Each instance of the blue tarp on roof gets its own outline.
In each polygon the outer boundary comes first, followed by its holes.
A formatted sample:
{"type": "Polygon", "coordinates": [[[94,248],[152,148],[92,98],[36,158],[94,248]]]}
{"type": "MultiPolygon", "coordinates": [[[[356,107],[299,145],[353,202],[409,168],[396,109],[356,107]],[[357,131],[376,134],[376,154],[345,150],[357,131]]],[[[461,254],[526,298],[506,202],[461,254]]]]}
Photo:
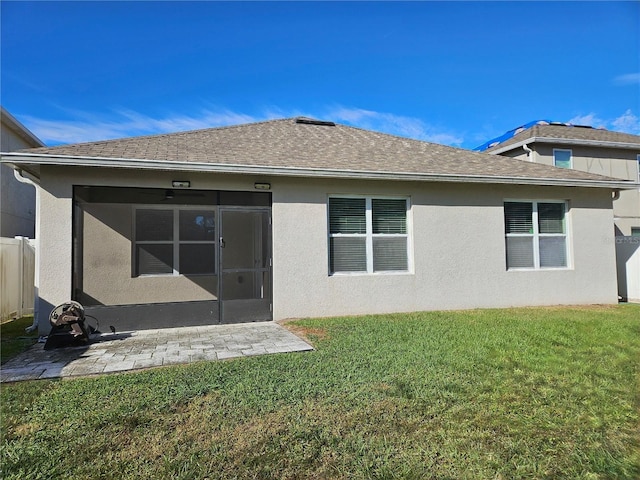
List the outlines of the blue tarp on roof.
{"type": "Polygon", "coordinates": [[[483,144],[473,149],[474,151],[478,151],[482,152],[503,142],[511,138],[521,132],[535,125],[548,125],[556,122],[552,122],[548,120],[534,120],[507,132],[506,133],[483,144]]]}

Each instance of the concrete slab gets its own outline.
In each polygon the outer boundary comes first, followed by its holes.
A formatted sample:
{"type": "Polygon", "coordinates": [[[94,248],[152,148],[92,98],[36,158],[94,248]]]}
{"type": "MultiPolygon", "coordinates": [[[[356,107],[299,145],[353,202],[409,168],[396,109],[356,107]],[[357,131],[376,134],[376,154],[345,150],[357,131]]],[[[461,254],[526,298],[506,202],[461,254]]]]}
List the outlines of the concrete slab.
{"type": "Polygon", "coordinates": [[[277,323],[264,322],[227,325],[185,327],[170,329],[137,331],[95,335],[88,346],[55,349],[44,351],[44,344],[36,344],[27,351],[15,357],[0,368],[0,382],[93,375],[188,363],[199,361],[212,361],[266,354],[311,351],[313,347],[277,323]]]}

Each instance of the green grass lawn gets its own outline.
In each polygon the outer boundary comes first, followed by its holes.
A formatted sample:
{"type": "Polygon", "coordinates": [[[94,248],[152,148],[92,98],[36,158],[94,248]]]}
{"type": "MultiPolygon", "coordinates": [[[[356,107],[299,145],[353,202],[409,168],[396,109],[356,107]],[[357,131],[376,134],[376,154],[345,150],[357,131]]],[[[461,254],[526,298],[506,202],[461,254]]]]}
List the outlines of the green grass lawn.
{"type": "Polygon", "coordinates": [[[640,479],[640,306],[624,305],[607,307],[515,309],[425,313],[303,320],[286,325],[306,334],[318,349],[314,352],[272,355],[72,380],[24,382],[2,386],[2,418],[1,477],[5,479],[66,478],[214,479],[218,478],[295,479],[430,479],[640,479]]]}
{"type": "Polygon", "coordinates": [[[33,315],[9,321],[0,324],[0,353],[1,359],[0,363],[3,364],[11,358],[25,350],[37,342],[38,338],[38,331],[29,334],[25,333],[25,328],[29,327],[33,322],[33,315]]]}

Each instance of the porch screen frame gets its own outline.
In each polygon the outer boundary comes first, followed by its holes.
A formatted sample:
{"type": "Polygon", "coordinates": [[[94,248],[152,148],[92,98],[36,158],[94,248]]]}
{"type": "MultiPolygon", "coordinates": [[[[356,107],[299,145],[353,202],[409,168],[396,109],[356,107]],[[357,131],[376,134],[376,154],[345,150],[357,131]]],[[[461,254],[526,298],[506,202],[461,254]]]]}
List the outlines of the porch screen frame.
{"type": "Polygon", "coordinates": [[[132,277],[140,277],[161,276],[165,277],[178,276],[211,276],[218,275],[218,254],[219,206],[203,205],[162,205],[134,204],[132,208],[132,230],[131,273],[132,277]],[[163,240],[137,240],[137,226],[138,212],[143,210],[164,210],[172,212],[172,238],[163,240]],[[213,224],[214,231],[212,240],[198,240],[180,239],[180,215],[181,211],[203,211],[212,212],[214,217],[213,224]],[[140,266],[137,252],[140,245],[172,245],[172,259],[171,272],[161,273],[139,273],[140,266]],[[210,271],[194,273],[183,272],[180,266],[180,248],[187,245],[209,245],[213,256],[212,267],[210,271]]]}

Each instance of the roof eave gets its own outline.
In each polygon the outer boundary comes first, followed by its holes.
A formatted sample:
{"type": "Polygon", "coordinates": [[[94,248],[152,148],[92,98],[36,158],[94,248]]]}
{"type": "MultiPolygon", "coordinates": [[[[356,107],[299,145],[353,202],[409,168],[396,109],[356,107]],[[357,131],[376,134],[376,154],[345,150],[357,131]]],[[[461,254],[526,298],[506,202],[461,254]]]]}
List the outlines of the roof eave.
{"type": "Polygon", "coordinates": [[[131,159],[43,155],[42,154],[16,153],[2,153],[2,162],[19,168],[22,165],[48,165],[78,167],[111,168],[192,172],[200,172],[273,176],[333,178],[369,180],[423,181],[461,183],[485,183],[548,186],[606,188],[618,190],[639,188],[640,184],[626,181],[524,177],[515,176],[469,175],[438,173],[425,173],[328,169],[320,169],[296,167],[280,167],[196,162],[131,159]]]}
{"type": "Polygon", "coordinates": [[[500,154],[509,151],[534,143],[550,143],[558,145],[574,145],[598,147],[623,149],[640,150],[640,144],[625,142],[616,142],[596,140],[577,139],[573,139],[553,137],[529,137],[529,138],[491,150],[487,150],[486,153],[491,154],[500,154]]]}

